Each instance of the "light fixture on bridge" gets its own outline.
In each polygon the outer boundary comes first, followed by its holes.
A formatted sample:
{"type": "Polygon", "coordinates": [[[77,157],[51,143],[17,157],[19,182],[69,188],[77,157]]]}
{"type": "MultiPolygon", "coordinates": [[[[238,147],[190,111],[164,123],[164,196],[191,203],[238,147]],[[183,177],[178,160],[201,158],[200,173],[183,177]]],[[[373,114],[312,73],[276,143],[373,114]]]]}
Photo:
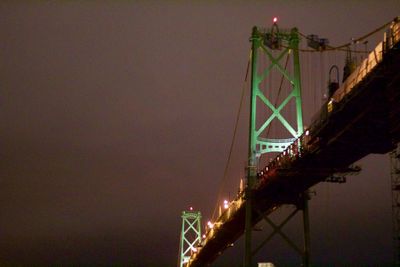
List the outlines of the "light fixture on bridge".
{"type": "Polygon", "coordinates": [[[268,32],[265,33],[264,38],[264,45],[268,47],[273,50],[279,50],[281,49],[282,41],[282,37],[280,34],[279,29],[277,23],[278,20],[277,17],[274,17],[273,20],[273,24],[271,28],[268,32]]]}
{"type": "Polygon", "coordinates": [[[211,221],[207,221],[209,222],[207,224],[210,229],[213,229],[214,225],[211,221]]]}
{"type": "Polygon", "coordinates": [[[224,209],[228,209],[229,208],[229,204],[227,200],[224,200],[224,209]]]}

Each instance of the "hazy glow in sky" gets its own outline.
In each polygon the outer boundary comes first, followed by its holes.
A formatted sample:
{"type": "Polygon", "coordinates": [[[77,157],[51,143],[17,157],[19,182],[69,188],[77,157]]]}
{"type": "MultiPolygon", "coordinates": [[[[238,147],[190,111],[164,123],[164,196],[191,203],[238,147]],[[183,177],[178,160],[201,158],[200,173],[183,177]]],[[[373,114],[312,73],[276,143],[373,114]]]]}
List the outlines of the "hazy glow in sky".
{"type": "MultiPolygon", "coordinates": [[[[366,33],[400,14],[399,1],[282,1],[278,3],[259,1],[210,2],[192,1],[127,1],[86,3],[39,1],[32,3],[0,3],[0,148],[0,262],[46,265],[63,264],[119,264],[137,266],[173,266],[177,261],[182,210],[192,206],[203,213],[204,223],[211,216],[228,151],[248,58],[249,46],[248,39],[253,25],[269,26],[275,15],[283,27],[298,27],[303,33],[314,33],[330,39],[330,44],[339,44],[366,33]]],[[[391,261],[391,211],[388,158],[383,156],[373,156],[361,161],[364,171],[344,185],[320,185],[311,203],[312,261],[321,264],[375,265],[391,261]]],[[[236,193],[246,160],[247,128],[243,119],[237,146],[225,192],[226,198],[236,193]]],[[[278,239],[260,253],[259,259],[281,262],[297,262],[297,257],[278,239]]],[[[217,261],[216,266],[239,266],[242,251],[239,244],[217,261]]],[[[305,122],[316,110],[311,99],[305,100],[305,122]]],[[[286,228],[301,241],[295,222],[286,228]]],[[[303,87],[305,98],[312,95],[303,87]]]]}

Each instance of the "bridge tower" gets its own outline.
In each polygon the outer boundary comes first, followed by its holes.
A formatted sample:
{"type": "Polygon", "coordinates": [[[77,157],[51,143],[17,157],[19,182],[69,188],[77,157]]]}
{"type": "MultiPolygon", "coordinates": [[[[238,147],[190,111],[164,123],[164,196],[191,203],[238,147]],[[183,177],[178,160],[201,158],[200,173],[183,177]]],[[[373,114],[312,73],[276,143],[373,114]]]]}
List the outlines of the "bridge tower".
{"type": "MultiPolygon", "coordinates": [[[[248,267],[252,266],[252,256],[255,252],[252,251],[252,214],[256,209],[256,204],[252,200],[252,190],[257,177],[257,166],[261,156],[263,154],[283,151],[297,139],[303,132],[300,73],[299,52],[299,37],[298,30],[294,28],[290,30],[279,30],[276,17],[274,23],[271,29],[264,30],[254,26],[250,40],[252,44],[251,61],[251,88],[250,107],[249,140],[247,174],[247,181],[245,193],[246,201],[245,230],[245,249],[244,266],[248,267]],[[272,79],[271,72],[275,68],[281,76],[281,79],[279,88],[264,88],[264,91],[281,91],[283,81],[289,82],[289,92],[285,99],[280,103],[275,102],[267,97],[268,94],[264,93],[261,87],[264,81],[272,79]],[[277,121],[286,129],[289,134],[281,138],[269,138],[268,133],[272,123],[277,121]],[[295,108],[295,117],[294,122],[285,118],[282,111],[286,106],[293,105],[293,100],[295,108]],[[258,108],[266,108],[269,110],[271,115],[265,118],[257,118],[258,108]],[[261,66],[259,59],[263,56],[268,59],[269,66],[261,66]],[[291,69],[287,70],[287,65],[291,57],[292,62],[290,63],[291,69]],[[282,64],[282,60],[286,57],[286,63],[282,64]]],[[[309,265],[309,234],[308,207],[307,203],[308,197],[307,191],[301,199],[301,208],[298,207],[296,211],[300,209],[303,211],[304,235],[304,250],[300,249],[295,249],[302,254],[304,267],[309,265]]],[[[267,220],[270,225],[280,234],[283,236],[280,227],[267,220]]],[[[285,239],[292,247],[296,245],[285,239]]]]}
{"type": "Polygon", "coordinates": [[[179,261],[178,267],[184,267],[187,262],[189,261],[191,254],[197,250],[197,246],[201,240],[201,213],[198,211],[193,211],[193,207],[190,207],[190,211],[182,211],[182,228],[180,238],[179,261]]]}

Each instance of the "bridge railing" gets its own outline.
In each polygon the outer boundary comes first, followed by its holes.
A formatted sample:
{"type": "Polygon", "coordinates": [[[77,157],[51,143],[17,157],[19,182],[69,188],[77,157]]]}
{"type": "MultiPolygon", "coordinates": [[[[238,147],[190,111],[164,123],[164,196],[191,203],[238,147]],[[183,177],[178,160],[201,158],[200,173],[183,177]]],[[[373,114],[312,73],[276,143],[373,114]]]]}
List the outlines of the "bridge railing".
{"type": "Polygon", "coordinates": [[[400,17],[397,17],[393,22],[391,26],[389,31],[388,31],[387,46],[389,48],[393,47],[396,43],[400,41],[400,17]]]}
{"type": "Polygon", "coordinates": [[[222,207],[223,210],[217,220],[213,222],[208,222],[206,226],[206,231],[205,235],[200,243],[200,247],[202,246],[214,237],[214,233],[218,230],[223,223],[228,221],[235,212],[241,208],[244,202],[244,192],[240,191],[236,197],[235,199],[225,203],[224,207],[222,207]]]}
{"type": "Polygon", "coordinates": [[[384,35],[384,40],[377,45],[373,51],[369,53],[368,57],[356,68],[344,82],[340,88],[334,93],[332,97],[332,101],[336,102],[340,102],[343,98],[346,95],[361,81],[375,68],[377,64],[383,60],[384,53],[393,47],[400,39],[400,22],[398,17],[392,23],[389,29],[384,35]]]}

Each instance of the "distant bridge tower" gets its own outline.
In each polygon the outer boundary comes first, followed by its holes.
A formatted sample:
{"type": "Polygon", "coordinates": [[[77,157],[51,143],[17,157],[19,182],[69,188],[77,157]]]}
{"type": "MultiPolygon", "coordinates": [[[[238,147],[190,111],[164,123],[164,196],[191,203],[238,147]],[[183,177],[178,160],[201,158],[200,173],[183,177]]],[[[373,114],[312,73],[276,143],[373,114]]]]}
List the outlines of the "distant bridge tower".
{"type": "MultiPolygon", "coordinates": [[[[252,251],[252,214],[257,210],[256,205],[252,200],[252,190],[257,177],[257,165],[262,154],[274,152],[282,152],[294,142],[303,132],[300,72],[299,53],[299,34],[296,28],[289,30],[280,30],[275,19],[272,28],[265,30],[257,27],[253,27],[251,39],[252,44],[251,63],[251,84],[249,138],[247,177],[247,183],[245,192],[246,200],[245,233],[245,248],[244,267],[252,267],[252,255],[256,252],[252,251]],[[288,132],[280,138],[270,138],[269,130],[273,122],[288,132]],[[272,70],[277,70],[280,76],[278,82],[273,87],[265,85],[266,88],[262,89],[263,82],[272,79],[272,70]],[[289,87],[287,96],[279,104],[281,89],[284,84],[289,87]],[[258,110],[259,106],[269,111],[270,117],[261,118],[258,110]],[[259,62],[259,57],[265,57],[270,64],[265,66],[259,62]],[[284,114],[284,108],[294,104],[294,112],[287,108],[284,114]],[[288,117],[295,114],[295,118],[289,121],[288,117]],[[275,93],[275,101],[271,98],[275,93]]],[[[309,239],[308,234],[309,230],[307,201],[307,197],[302,197],[296,211],[301,209],[303,213],[305,240],[305,249],[295,249],[302,254],[303,266],[308,266],[309,239]]],[[[281,234],[281,230],[268,219],[269,224],[281,234]]],[[[293,243],[288,241],[293,248],[293,243]]]]}
{"type": "Polygon", "coordinates": [[[184,267],[189,260],[192,253],[197,251],[197,246],[201,240],[201,213],[198,211],[193,211],[193,207],[190,207],[190,211],[183,211],[182,216],[182,229],[180,238],[179,263],[178,267],[184,267]]]}

